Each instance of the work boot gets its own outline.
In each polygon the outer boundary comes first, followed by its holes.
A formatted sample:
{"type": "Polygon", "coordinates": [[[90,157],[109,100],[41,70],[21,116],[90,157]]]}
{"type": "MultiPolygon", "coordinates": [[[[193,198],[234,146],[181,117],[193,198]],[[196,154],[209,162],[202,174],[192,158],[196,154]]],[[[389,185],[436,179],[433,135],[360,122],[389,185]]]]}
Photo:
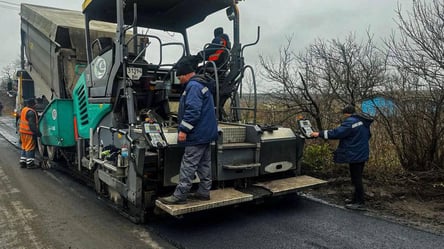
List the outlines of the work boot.
{"type": "Polygon", "coordinates": [[[209,195],[205,195],[195,192],[197,193],[190,193],[188,196],[188,198],[196,200],[200,200],[205,201],[210,200],[210,196],[209,195]]]}
{"type": "Polygon", "coordinates": [[[366,211],[366,207],[365,204],[361,203],[353,203],[351,204],[347,204],[344,206],[348,209],[360,211],[366,211]]]}
{"type": "Polygon", "coordinates": [[[22,168],[26,168],[26,162],[20,162],[20,167],[22,168]]]}
{"type": "Polygon", "coordinates": [[[180,199],[177,197],[173,195],[171,195],[171,196],[159,198],[159,201],[165,204],[175,205],[180,204],[185,204],[187,203],[186,199],[180,199]]]}

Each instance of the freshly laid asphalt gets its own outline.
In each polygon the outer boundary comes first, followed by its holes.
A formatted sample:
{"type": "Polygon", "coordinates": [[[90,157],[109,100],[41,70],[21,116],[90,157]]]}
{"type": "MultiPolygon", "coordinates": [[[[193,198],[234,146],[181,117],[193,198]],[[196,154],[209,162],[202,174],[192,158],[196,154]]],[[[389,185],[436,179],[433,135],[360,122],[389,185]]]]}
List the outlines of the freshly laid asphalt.
{"type": "Polygon", "coordinates": [[[181,219],[167,218],[155,224],[150,224],[151,229],[167,240],[182,248],[218,248],[222,249],[245,248],[265,249],[280,248],[376,248],[443,248],[444,242],[444,237],[369,216],[364,213],[340,208],[313,201],[296,195],[291,195],[281,199],[258,205],[248,205],[235,208],[227,208],[186,216],[181,219]]]}

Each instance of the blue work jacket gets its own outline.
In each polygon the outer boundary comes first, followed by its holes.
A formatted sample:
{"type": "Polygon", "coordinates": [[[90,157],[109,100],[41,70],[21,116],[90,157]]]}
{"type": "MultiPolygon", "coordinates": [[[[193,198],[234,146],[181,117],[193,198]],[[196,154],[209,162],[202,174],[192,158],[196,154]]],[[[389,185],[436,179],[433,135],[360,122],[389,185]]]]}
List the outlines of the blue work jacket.
{"type": "Polygon", "coordinates": [[[184,91],[181,96],[179,105],[178,118],[179,125],[178,130],[187,133],[186,141],[181,143],[185,145],[191,145],[206,144],[211,142],[217,140],[218,134],[217,122],[214,105],[213,96],[211,92],[212,86],[201,77],[195,76],[186,84],[184,91]]]}
{"type": "Polygon", "coordinates": [[[369,140],[371,136],[370,126],[373,120],[370,116],[363,114],[354,114],[345,119],[339,127],[329,130],[320,131],[319,136],[325,139],[339,139],[340,141],[338,147],[334,153],[334,161],[337,163],[356,163],[368,161],[369,157],[369,140]]]}

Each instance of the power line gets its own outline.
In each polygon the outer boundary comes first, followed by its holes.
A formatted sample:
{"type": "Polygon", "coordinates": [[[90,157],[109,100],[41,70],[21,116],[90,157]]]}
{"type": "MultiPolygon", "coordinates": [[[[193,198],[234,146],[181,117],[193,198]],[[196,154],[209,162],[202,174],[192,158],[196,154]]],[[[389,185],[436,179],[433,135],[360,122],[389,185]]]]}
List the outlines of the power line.
{"type": "Polygon", "coordinates": [[[9,1],[0,0],[0,9],[4,9],[13,10],[19,11],[20,9],[20,4],[8,2],[9,1]]]}
{"type": "Polygon", "coordinates": [[[6,5],[3,5],[1,2],[0,4],[0,9],[5,9],[18,11],[20,10],[19,7],[15,7],[6,5]]]}
{"type": "Polygon", "coordinates": [[[0,0],[0,4],[1,3],[12,5],[18,7],[20,6],[20,4],[8,2],[9,1],[0,0]]]}

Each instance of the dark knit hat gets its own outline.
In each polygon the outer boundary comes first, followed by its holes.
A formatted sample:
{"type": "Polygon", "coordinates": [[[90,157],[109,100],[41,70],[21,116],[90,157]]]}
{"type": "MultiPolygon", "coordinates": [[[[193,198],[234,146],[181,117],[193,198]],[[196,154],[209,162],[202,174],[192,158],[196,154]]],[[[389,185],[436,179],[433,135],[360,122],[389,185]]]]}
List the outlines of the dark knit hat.
{"type": "Polygon", "coordinates": [[[342,111],[343,114],[351,114],[355,113],[355,107],[351,105],[348,105],[344,107],[342,111]]]}
{"type": "Polygon", "coordinates": [[[196,57],[194,56],[184,56],[177,62],[175,66],[176,70],[176,75],[179,76],[185,75],[187,74],[195,71],[197,67],[198,61],[196,57]]]}
{"type": "Polygon", "coordinates": [[[224,32],[222,27],[218,27],[214,29],[214,37],[217,37],[223,34],[224,32]]]}

